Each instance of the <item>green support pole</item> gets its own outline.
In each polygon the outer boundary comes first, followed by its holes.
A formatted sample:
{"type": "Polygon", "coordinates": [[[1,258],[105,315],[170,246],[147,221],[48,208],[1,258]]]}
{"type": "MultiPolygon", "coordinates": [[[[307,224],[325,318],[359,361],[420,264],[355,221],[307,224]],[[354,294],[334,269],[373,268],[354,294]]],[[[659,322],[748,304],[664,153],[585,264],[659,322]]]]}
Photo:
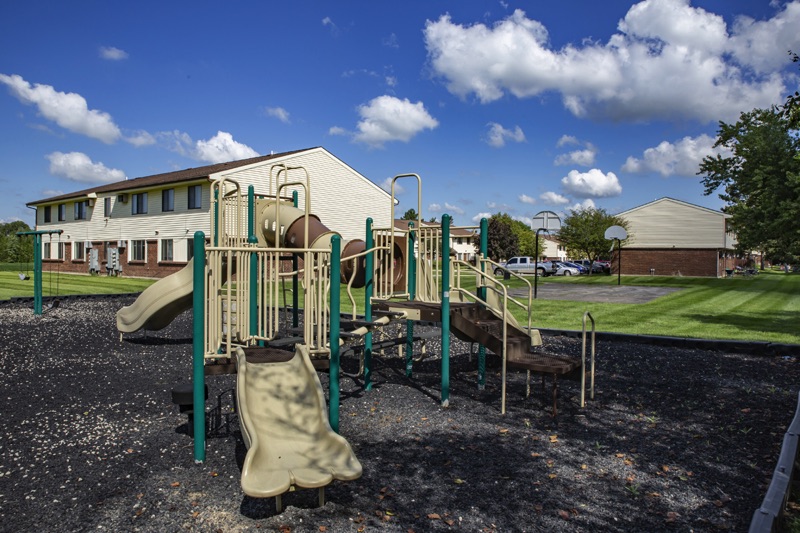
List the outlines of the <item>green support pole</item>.
{"type": "Polygon", "coordinates": [[[204,362],[205,314],[205,237],[203,232],[199,231],[194,234],[194,256],[195,260],[193,266],[193,416],[194,438],[194,458],[196,463],[201,463],[205,461],[206,454],[205,445],[205,385],[204,362]]]}
{"type": "Polygon", "coordinates": [[[340,359],[340,347],[339,343],[340,327],[340,317],[341,307],[340,302],[341,278],[340,262],[341,248],[341,239],[337,234],[331,237],[330,300],[330,354],[329,377],[330,388],[329,393],[329,420],[332,430],[339,433],[339,407],[340,385],[339,381],[340,359]]]}
{"type": "Polygon", "coordinates": [[[43,311],[43,290],[42,283],[43,275],[42,270],[43,266],[42,249],[42,241],[41,236],[45,234],[50,235],[54,234],[61,235],[64,230],[35,230],[31,231],[17,232],[16,236],[33,236],[34,260],[34,277],[33,281],[34,297],[34,315],[42,315],[43,311]]]}
{"type": "MultiPolygon", "coordinates": [[[[486,377],[486,349],[484,345],[480,343],[478,354],[478,390],[484,390],[486,377]]],[[[480,254],[483,259],[486,259],[488,250],[488,220],[482,217],[480,224],[480,254]]],[[[487,289],[483,285],[478,291],[478,296],[482,301],[486,301],[487,295],[487,289]]],[[[481,272],[485,272],[485,263],[481,262],[481,272]]]]}
{"type": "Polygon", "coordinates": [[[450,248],[449,242],[451,217],[445,213],[442,217],[442,247],[441,268],[442,276],[441,285],[442,289],[441,298],[441,309],[442,331],[441,347],[442,351],[442,379],[441,402],[443,407],[449,407],[449,386],[450,374],[449,370],[450,346],[450,248]]]}
{"type": "MultiPolygon", "coordinates": [[[[414,302],[416,289],[416,259],[414,256],[414,245],[415,239],[413,231],[414,225],[410,220],[409,227],[407,253],[407,273],[409,300],[414,302]]],[[[405,360],[406,372],[406,377],[411,378],[413,374],[413,346],[414,324],[413,320],[406,320],[406,335],[407,333],[405,360]]]]}
{"type": "MultiPolygon", "coordinates": [[[[372,229],[373,225],[373,218],[367,218],[366,225],[366,241],[365,246],[367,253],[365,257],[365,321],[370,322],[373,320],[371,299],[373,295],[374,285],[374,241],[372,229]]],[[[368,331],[365,336],[365,345],[363,357],[364,371],[364,386],[367,391],[372,390],[371,373],[372,342],[373,344],[372,332],[368,331]]]]}
{"type": "MultiPolygon", "coordinates": [[[[297,273],[298,269],[298,259],[297,254],[292,254],[292,268],[295,273],[292,280],[293,309],[292,320],[293,328],[299,327],[299,278],[297,273]]],[[[293,205],[296,209],[299,203],[298,190],[292,191],[293,205]]]]}
{"type": "MultiPolygon", "coordinates": [[[[249,334],[255,337],[258,333],[258,308],[257,304],[258,288],[258,259],[256,253],[251,252],[250,257],[249,316],[250,314],[249,334]]],[[[255,200],[254,185],[248,186],[248,244],[255,245],[259,242],[255,234],[255,200]]],[[[262,341],[258,344],[263,345],[262,341]]]]}
{"type": "Polygon", "coordinates": [[[41,235],[34,235],[34,315],[42,315],[43,311],[42,296],[42,246],[42,242],[41,235]]]}

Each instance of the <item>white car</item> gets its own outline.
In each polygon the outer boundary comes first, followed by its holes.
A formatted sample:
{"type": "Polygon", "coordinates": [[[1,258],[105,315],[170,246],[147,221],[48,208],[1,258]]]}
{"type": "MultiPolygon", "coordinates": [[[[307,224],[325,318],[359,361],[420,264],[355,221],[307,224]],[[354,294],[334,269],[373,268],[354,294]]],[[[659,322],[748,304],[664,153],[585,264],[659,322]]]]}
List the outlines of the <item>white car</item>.
{"type": "Polygon", "coordinates": [[[579,275],[580,273],[579,269],[575,268],[576,267],[569,266],[561,262],[556,262],[556,270],[555,275],[559,276],[564,275],[564,276],[579,275]]]}

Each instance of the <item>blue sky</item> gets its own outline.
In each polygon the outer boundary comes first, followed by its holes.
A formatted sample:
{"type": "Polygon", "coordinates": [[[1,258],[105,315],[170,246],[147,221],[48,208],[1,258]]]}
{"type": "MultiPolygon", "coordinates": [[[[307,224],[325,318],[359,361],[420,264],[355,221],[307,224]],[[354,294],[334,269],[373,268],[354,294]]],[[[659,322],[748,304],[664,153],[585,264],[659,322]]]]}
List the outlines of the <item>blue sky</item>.
{"type": "MultiPolygon", "coordinates": [[[[735,121],[740,112],[780,103],[798,87],[798,68],[790,63],[787,50],[800,51],[800,1],[682,0],[532,2],[490,1],[426,2],[330,1],[267,2],[147,1],[131,2],[26,0],[0,2],[0,221],[34,221],[27,202],[100,184],[263,154],[322,146],[379,185],[399,173],[417,172],[423,178],[423,217],[428,218],[448,213],[462,226],[501,210],[525,222],[542,209],[564,213],[583,206],[602,207],[614,213],[666,196],[717,209],[723,205],[715,195],[705,197],[696,170],[703,156],[711,153],[718,120],[735,121]]],[[[412,190],[400,194],[400,212],[417,204],[412,190]]]]}

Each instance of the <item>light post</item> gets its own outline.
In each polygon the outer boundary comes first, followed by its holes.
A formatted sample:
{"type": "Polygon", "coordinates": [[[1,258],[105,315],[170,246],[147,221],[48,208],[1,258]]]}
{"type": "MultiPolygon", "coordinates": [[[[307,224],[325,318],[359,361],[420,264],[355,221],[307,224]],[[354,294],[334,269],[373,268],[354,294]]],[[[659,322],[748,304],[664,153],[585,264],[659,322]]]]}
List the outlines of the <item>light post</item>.
{"type": "Polygon", "coordinates": [[[534,281],[534,299],[538,298],[537,297],[538,281],[538,270],[539,236],[542,231],[549,233],[549,231],[545,228],[538,228],[535,233],[535,258],[534,281]]]}

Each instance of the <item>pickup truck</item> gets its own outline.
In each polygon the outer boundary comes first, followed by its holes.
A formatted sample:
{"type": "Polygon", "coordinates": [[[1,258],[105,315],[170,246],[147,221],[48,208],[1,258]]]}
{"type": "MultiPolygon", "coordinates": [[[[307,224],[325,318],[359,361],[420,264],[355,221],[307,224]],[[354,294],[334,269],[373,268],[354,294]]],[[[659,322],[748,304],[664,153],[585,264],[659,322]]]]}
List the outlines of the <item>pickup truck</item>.
{"type": "Polygon", "coordinates": [[[533,257],[523,256],[518,256],[511,258],[500,267],[496,267],[494,273],[496,277],[501,277],[506,269],[507,270],[521,275],[530,274],[537,274],[541,276],[545,276],[553,274],[557,271],[557,267],[552,261],[540,261],[537,263],[533,257]]]}

